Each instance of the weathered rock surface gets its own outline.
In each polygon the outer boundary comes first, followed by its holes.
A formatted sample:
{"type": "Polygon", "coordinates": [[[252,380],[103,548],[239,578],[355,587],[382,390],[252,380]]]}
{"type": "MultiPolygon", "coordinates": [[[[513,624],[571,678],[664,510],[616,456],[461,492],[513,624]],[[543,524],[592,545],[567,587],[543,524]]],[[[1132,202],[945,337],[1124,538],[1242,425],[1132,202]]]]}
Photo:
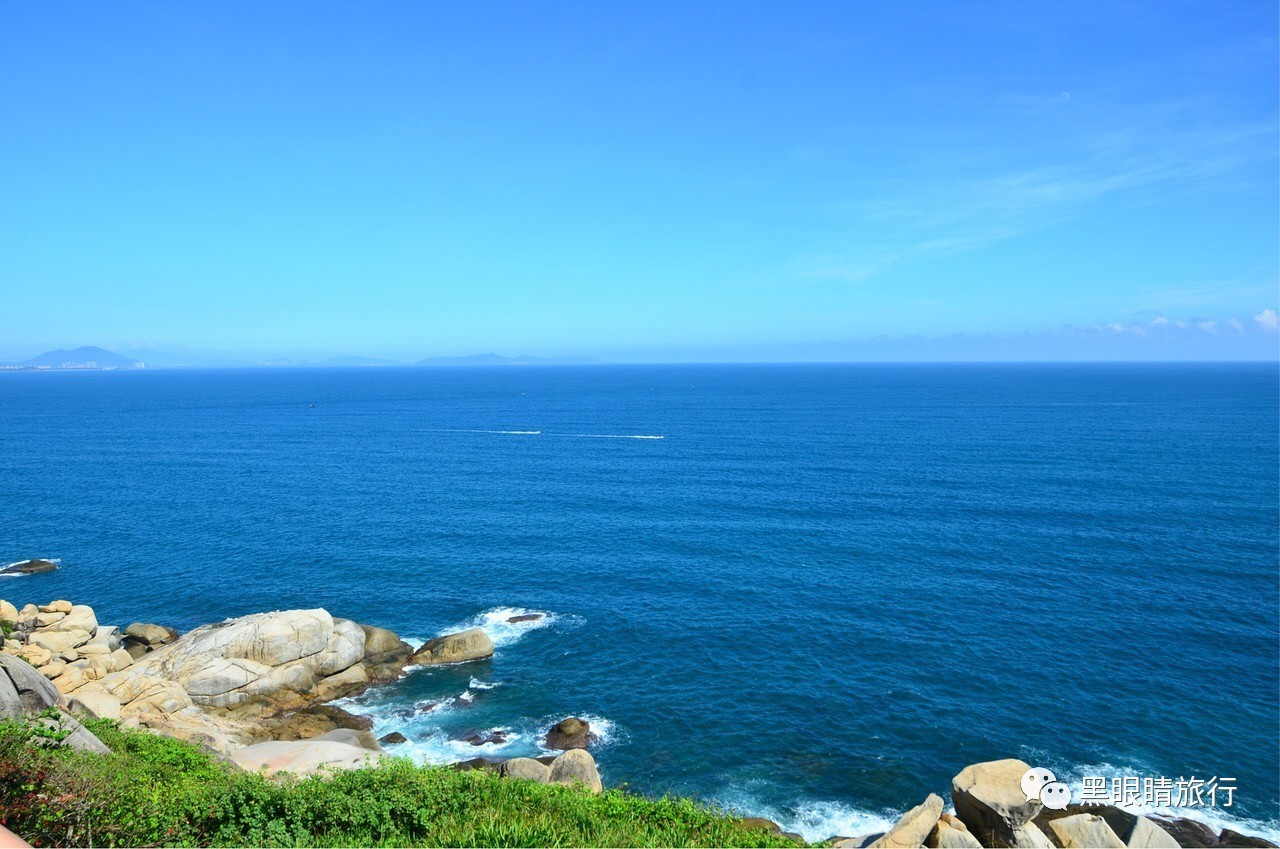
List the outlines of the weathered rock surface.
{"type": "Polygon", "coordinates": [[[33,559],[13,563],[0,570],[0,574],[31,574],[56,571],[58,567],[56,564],[50,561],[41,559],[33,559]]]}
{"type": "Polygon", "coordinates": [[[365,634],[365,652],[363,660],[364,665],[372,682],[383,682],[397,680],[410,660],[414,650],[409,644],[399,639],[397,635],[388,630],[367,625],[360,625],[365,634]]]}
{"type": "Polygon", "coordinates": [[[923,803],[905,813],[889,831],[872,844],[873,849],[903,849],[922,846],[939,821],[943,806],[942,799],[935,794],[930,794],[923,803]]]}
{"type": "Polygon", "coordinates": [[[1049,825],[1058,843],[1065,849],[1124,849],[1125,844],[1115,833],[1102,817],[1096,815],[1083,813],[1052,820],[1049,825]]]}
{"type": "Polygon", "coordinates": [[[383,751],[378,741],[373,735],[371,731],[345,728],[339,728],[310,739],[314,740],[338,742],[377,752],[383,751]]]}
{"type": "Polygon", "coordinates": [[[545,743],[547,748],[565,750],[585,748],[596,739],[591,732],[589,722],[575,717],[568,717],[555,725],[546,733],[545,743]]]}
{"type": "Polygon", "coordinates": [[[1028,800],[1021,789],[1021,778],[1031,766],[1020,760],[1007,759],[970,765],[960,772],[952,781],[952,800],[959,818],[983,846],[999,844],[1014,847],[1046,847],[1051,845],[1047,838],[1029,823],[1044,807],[1038,799],[1028,800]]]}
{"type": "Polygon", "coordinates": [[[366,749],[340,742],[307,740],[303,741],[275,741],[256,744],[235,750],[229,755],[232,761],[243,768],[253,772],[261,771],[268,775],[283,772],[305,775],[335,769],[356,768],[374,763],[381,756],[366,749]]]}
{"type": "Polygon", "coordinates": [[[176,641],[179,636],[178,632],[172,628],[151,623],[132,623],[125,629],[124,634],[135,641],[153,649],[176,641]]]}
{"type": "Polygon", "coordinates": [[[18,610],[13,604],[3,599],[0,599],[0,621],[10,622],[16,624],[18,620],[18,610]]]}
{"type": "Polygon", "coordinates": [[[977,849],[982,846],[978,841],[968,830],[962,821],[951,814],[943,812],[923,845],[932,849],[977,849]]]}
{"type": "Polygon", "coordinates": [[[19,718],[25,715],[42,711],[61,703],[62,697],[56,687],[41,673],[25,661],[13,655],[0,653],[0,718],[19,718]]]}
{"type": "Polygon", "coordinates": [[[500,764],[498,768],[499,774],[505,777],[535,781],[541,783],[548,783],[550,779],[550,767],[534,759],[521,757],[509,760],[500,764]]]}
{"type": "Polygon", "coordinates": [[[383,745],[396,745],[408,742],[408,738],[400,732],[391,732],[378,739],[378,742],[383,745]]]}
{"type": "Polygon", "coordinates": [[[494,645],[486,633],[479,627],[458,633],[442,636],[427,642],[411,656],[410,663],[423,665],[457,663],[481,660],[491,657],[494,651],[494,645]]]}
{"type": "Polygon", "coordinates": [[[195,629],[174,642],[147,654],[122,674],[160,678],[177,683],[197,706],[250,716],[266,716],[354,693],[368,684],[363,668],[350,672],[364,655],[364,631],[349,620],[335,620],[324,610],[316,609],[254,614],[195,629]],[[347,673],[337,685],[324,679],[347,673]]]}
{"type": "Polygon", "coordinates": [[[589,791],[595,793],[602,792],[603,786],[594,759],[585,749],[572,749],[555,758],[551,765],[548,779],[550,783],[573,785],[580,785],[589,791]]]}
{"type": "Polygon", "coordinates": [[[1108,819],[1109,823],[1130,849],[1176,849],[1179,845],[1169,833],[1144,816],[1137,816],[1132,826],[1127,833],[1122,834],[1115,828],[1115,824],[1108,819]]]}
{"type": "Polygon", "coordinates": [[[119,720],[121,716],[121,704],[118,698],[95,683],[91,683],[77,689],[69,701],[69,709],[74,713],[86,713],[92,717],[119,720]]]}

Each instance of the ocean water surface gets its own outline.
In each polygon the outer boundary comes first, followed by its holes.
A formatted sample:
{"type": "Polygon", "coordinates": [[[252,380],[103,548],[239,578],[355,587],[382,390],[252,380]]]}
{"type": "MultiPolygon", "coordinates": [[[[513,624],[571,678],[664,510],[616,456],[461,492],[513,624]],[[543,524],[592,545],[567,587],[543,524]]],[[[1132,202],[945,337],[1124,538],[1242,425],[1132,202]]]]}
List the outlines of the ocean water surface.
{"type": "Polygon", "coordinates": [[[1280,656],[1278,378],[1276,365],[1141,365],[622,366],[0,373],[0,563],[33,557],[59,558],[59,573],[0,580],[0,596],[19,603],[65,598],[95,606],[102,622],[158,621],[181,629],[254,611],[316,606],[420,640],[473,624],[488,628],[499,648],[492,661],[412,674],[351,704],[413,740],[402,751],[429,762],[535,753],[544,728],[568,714],[588,717],[603,735],[596,755],[606,782],[647,793],[680,792],[774,818],[812,838],[869,832],[976,761],[1017,755],[1077,785],[1083,775],[1235,777],[1234,806],[1189,814],[1280,835],[1280,656]],[[503,728],[508,743],[473,747],[460,736],[503,728]],[[507,624],[510,615],[547,612],[539,623],[507,624]]]}

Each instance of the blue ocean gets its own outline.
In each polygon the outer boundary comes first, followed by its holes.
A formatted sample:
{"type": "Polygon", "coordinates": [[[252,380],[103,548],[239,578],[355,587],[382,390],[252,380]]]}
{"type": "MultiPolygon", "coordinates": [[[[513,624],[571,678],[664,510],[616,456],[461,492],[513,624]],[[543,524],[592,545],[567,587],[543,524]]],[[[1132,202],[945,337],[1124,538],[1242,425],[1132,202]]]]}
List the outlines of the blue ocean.
{"type": "Polygon", "coordinates": [[[570,714],[588,718],[602,737],[596,752],[606,784],[649,794],[683,793],[777,820],[811,838],[864,833],[937,791],[968,763],[1016,755],[1077,786],[1084,775],[1235,778],[1234,805],[1183,813],[1273,836],[1280,834],[1280,657],[1278,373],[1276,364],[607,366],[0,373],[0,563],[35,557],[58,558],[60,572],[0,580],[0,596],[20,603],[65,598],[94,606],[103,622],[156,621],[183,629],[247,612],[314,606],[421,641],[474,623],[488,628],[499,648],[491,662],[414,673],[349,705],[412,740],[398,751],[429,762],[533,753],[546,726],[570,714]],[[474,747],[460,737],[502,729],[508,742],[474,747]],[[507,623],[524,611],[546,613],[539,622],[507,623]]]}

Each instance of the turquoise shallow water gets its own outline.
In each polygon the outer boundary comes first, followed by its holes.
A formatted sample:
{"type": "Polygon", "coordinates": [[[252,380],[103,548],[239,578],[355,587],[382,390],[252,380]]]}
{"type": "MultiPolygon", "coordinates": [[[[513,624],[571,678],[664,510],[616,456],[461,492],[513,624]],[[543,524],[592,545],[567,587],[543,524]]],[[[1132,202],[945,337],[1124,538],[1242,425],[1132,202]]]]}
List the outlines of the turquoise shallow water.
{"type": "Polygon", "coordinates": [[[531,753],[540,730],[567,713],[591,716],[606,735],[598,756],[607,782],[651,793],[678,790],[773,816],[813,837],[867,831],[892,810],[915,804],[970,762],[1017,755],[1075,781],[1087,774],[1237,778],[1236,805],[1207,816],[1280,832],[1278,488],[1276,365],[855,365],[0,373],[0,560],[60,557],[60,573],[0,581],[0,596],[22,601],[67,597],[95,605],[103,622],[160,621],[182,628],[258,610],[315,605],[422,640],[472,622],[490,628],[500,643],[494,660],[471,667],[419,672],[353,706],[414,739],[407,751],[424,760],[531,753]],[[513,742],[477,749],[452,738],[503,727],[513,742]],[[507,627],[504,619],[522,609],[554,614],[538,627],[507,627]],[[398,715],[429,700],[446,702],[430,715],[398,715]]]}

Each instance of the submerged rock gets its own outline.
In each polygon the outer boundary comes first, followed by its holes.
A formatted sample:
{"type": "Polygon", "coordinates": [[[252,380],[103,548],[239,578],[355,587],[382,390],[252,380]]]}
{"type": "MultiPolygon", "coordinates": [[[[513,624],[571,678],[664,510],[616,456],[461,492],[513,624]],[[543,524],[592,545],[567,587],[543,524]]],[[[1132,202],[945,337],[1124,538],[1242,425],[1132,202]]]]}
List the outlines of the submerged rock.
{"type": "Polygon", "coordinates": [[[426,643],[411,656],[410,663],[423,665],[457,663],[481,660],[491,657],[494,651],[494,645],[486,633],[480,628],[474,628],[463,632],[438,637],[426,643]]]}
{"type": "Polygon", "coordinates": [[[539,621],[544,618],[544,614],[540,613],[530,613],[510,617],[505,621],[510,624],[516,624],[526,622],[539,621]]]}
{"type": "Polygon", "coordinates": [[[15,575],[51,572],[58,570],[57,564],[43,559],[32,559],[13,563],[0,570],[0,575],[15,575]]]}
{"type": "Polygon", "coordinates": [[[564,750],[577,749],[585,749],[595,738],[590,729],[589,721],[573,717],[568,717],[555,725],[546,733],[545,743],[547,748],[564,750]]]}
{"type": "Polygon", "coordinates": [[[499,745],[503,744],[507,742],[507,736],[505,732],[496,729],[482,732],[473,732],[462,737],[461,740],[474,746],[478,746],[490,744],[499,745]]]}

